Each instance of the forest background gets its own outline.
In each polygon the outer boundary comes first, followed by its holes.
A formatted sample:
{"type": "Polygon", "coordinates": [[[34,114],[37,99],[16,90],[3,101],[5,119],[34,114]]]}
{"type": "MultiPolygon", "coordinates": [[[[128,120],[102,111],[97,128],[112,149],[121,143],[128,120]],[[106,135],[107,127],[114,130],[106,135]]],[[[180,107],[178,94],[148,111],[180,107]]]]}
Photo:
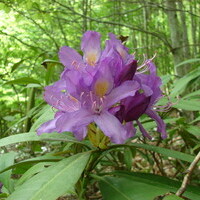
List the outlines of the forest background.
{"type": "MultiPolygon", "coordinates": [[[[80,39],[85,30],[94,30],[100,32],[103,40],[108,39],[108,33],[112,32],[125,42],[131,52],[135,54],[136,59],[141,62],[146,58],[151,58],[155,56],[154,60],[157,70],[163,81],[163,90],[166,96],[163,100],[172,102],[172,109],[161,114],[167,124],[168,139],[163,142],[159,140],[152,145],[196,156],[200,148],[200,129],[199,125],[200,117],[200,84],[200,0],[194,0],[118,0],[32,0],[0,0],[0,79],[0,138],[20,133],[32,131],[42,123],[36,120],[43,115],[43,122],[49,119],[49,111],[43,99],[43,88],[59,79],[59,74],[64,68],[59,62],[57,53],[60,47],[66,45],[76,49],[80,49],[80,39]]],[[[188,166],[188,160],[178,155],[176,160],[167,158],[172,155],[150,149],[144,151],[138,151],[135,158],[138,162],[131,163],[131,168],[137,171],[146,171],[170,177],[181,181],[188,166]]],[[[44,147],[43,143],[38,142],[3,148],[1,153],[9,152],[10,148],[20,152],[16,160],[19,161],[51,150],[52,146],[44,147]]],[[[192,180],[193,184],[200,185],[200,176],[197,169],[192,180]]],[[[154,122],[144,120],[144,126],[149,130],[154,130],[154,122]]],[[[140,140],[143,144],[152,144],[152,142],[144,139],[140,140]]]]}

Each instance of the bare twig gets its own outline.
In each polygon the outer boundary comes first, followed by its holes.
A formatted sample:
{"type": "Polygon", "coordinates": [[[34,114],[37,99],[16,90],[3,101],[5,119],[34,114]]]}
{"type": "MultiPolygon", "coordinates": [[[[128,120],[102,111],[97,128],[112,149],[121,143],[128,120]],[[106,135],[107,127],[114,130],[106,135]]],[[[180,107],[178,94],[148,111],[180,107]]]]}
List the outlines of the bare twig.
{"type": "Polygon", "coordinates": [[[177,196],[181,196],[186,190],[186,188],[190,180],[190,178],[196,166],[200,159],[200,152],[199,152],[193,161],[190,165],[185,176],[184,177],[182,184],[178,191],[176,193],[177,196]]]}
{"type": "Polygon", "coordinates": [[[161,163],[156,156],[155,152],[152,152],[151,154],[156,164],[158,169],[160,172],[162,176],[166,176],[166,174],[163,168],[164,167],[160,165],[162,165],[162,161],[161,163]]]}

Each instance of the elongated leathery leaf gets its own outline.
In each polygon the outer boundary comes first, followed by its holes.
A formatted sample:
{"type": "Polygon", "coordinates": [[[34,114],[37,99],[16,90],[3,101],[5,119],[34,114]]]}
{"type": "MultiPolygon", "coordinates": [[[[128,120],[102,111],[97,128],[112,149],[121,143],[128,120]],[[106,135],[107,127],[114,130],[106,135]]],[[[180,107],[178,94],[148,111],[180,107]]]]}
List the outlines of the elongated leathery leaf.
{"type": "Polygon", "coordinates": [[[0,147],[1,147],[12,144],[21,142],[36,141],[61,141],[68,142],[79,143],[84,145],[84,143],[82,143],[76,140],[71,136],[69,134],[61,133],[63,134],[56,133],[52,133],[50,134],[46,133],[39,136],[34,132],[30,132],[28,133],[23,133],[6,137],[1,139],[0,142],[0,147]]]}
{"type": "Polygon", "coordinates": [[[192,71],[183,77],[178,80],[174,83],[174,87],[170,95],[172,97],[176,96],[177,95],[178,95],[183,92],[183,91],[186,87],[189,82],[194,79],[195,79],[200,76],[200,67],[198,67],[198,68],[192,71]]]}
{"type": "Polygon", "coordinates": [[[67,193],[73,187],[80,177],[88,161],[90,154],[88,151],[87,153],[83,153],[72,156],[61,161],[50,167],[38,174],[34,176],[16,189],[16,191],[10,195],[7,199],[8,200],[48,200],[54,200],[58,198],[58,197],[67,193]]]}
{"type": "Polygon", "coordinates": [[[147,150],[153,151],[161,154],[165,156],[174,158],[182,160],[188,162],[192,162],[194,159],[196,157],[189,154],[184,153],[173,150],[167,149],[162,147],[152,146],[154,145],[142,144],[135,144],[137,143],[133,144],[133,146],[146,149],[147,150]]]}
{"type": "MultiPolygon", "coordinates": [[[[110,196],[112,199],[123,200],[152,200],[156,197],[171,192],[176,192],[179,187],[180,187],[181,183],[176,181],[171,180],[165,177],[160,176],[156,175],[143,173],[121,172],[115,172],[111,174],[117,175],[115,176],[117,177],[103,176],[105,177],[93,176],[98,180],[99,180],[100,187],[103,197],[104,200],[110,200],[110,196]]],[[[184,195],[185,196],[193,200],[199,200],[200,198],[200,193],[198,188],[196,187],[188,187],[188,189],[184,195]]]]}
{"type": "Polygon", "coordinates": [[[57,162],[63,159],[63,157],[61,156],[54,156],[50,154],[49,155],[37,156],[39,157],[32,158],[25,160],[22,161],[6,167],[1,169],[0,173],[2,173],[9,170],[17,167],[24,166],[27,164],[33,164],[41,162],[57,162]]]}
{"type": "Polygon", "coordinates": [[[37,164],[33,166],[22,175],[22,177],[20,177],[20,179],[16,182],[15,186],[19,186],[23,184],[26,181],[36,174],[46,169],[46,166],[52,165],[56,163],[50,162],[40,162],[42,163],[37,163],[37,164]]]}
{"type": "Polygon", "coordinates": [[[112,148],[127,146],[125,147],[131,147],[131,146],[133,147],[142,148],[147,150],[156,152],[165,156],[174,158],[182,160],[182,161],[191,162],[194,160],[195,156],[188,154],[180,152],[173,150],[168,149],[161,147],[145,144],[133,143],[132,144],[126,145],[113,145],[112,148]]]}
{"type": "MultiPolygon", "coordinates": [[[[12,171],[10,170],[0,174],[0,182],[2,182],[4,186],[9,192],[12,192],[14,189],[14,184],[12,178],[11,180],[11,175],[12,171]]],[[[13,164],[14,163],[14,159],[16,154],[15,152],[11,152],[7,153],[0,155],[0,171],[5,168],[13,164]]]]}
{"type": "Polygon", "coordinates": [[[4,84],[17,84],[22,85],[20,84],[24,85],[32,83],[39,84],[41,83],[37,80],[29,77],[23,77],[21,78],[16,79],[9,81],[8,81],[4,84]]]}

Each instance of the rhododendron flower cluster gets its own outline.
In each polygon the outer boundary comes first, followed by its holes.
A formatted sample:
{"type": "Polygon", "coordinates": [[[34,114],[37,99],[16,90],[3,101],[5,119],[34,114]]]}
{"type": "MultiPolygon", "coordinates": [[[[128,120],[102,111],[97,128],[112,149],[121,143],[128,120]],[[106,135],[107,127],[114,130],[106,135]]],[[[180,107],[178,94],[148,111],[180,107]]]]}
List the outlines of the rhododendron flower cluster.
{"type": "Polygon", "coordinates": [[[156,68],[151,59],[144,62],[140,67],[133,54],[129,54],[128,50],[114,34],[109,34],[110,39],[106,41],[105,49],[101,51],[100,34],[94,31],[87,31],[83,36],[81,46],[83,56],[73,49],[66,46],[62,47],[59,52],[59,58],[61,62],[65,67],[61,75],[59,80],[52,85],[45,87],[44,98],[47,103],[57,110],[53,119],[43,124],[37,131],[38,134],[56,132],[60,133],[65,132],[73,132],[74,136],[79,140],[83,139],[87,136],[89,127],[91,124],[101,130],[101,134],[103,133],[112,142],[118,144],[122,144],[129,138],[133,137],[136,132],[135,123],[137,126],[145,137],[152,138],[142,125],[139,119],[144,113],[157,122],[157,131],[161,133],[161,138],[166,138],[165,124],[156,111],[154,107],[156,102],[162,97],[162,92],[160,88],[161,84],[161,80],[156,74],[156,68]]]}

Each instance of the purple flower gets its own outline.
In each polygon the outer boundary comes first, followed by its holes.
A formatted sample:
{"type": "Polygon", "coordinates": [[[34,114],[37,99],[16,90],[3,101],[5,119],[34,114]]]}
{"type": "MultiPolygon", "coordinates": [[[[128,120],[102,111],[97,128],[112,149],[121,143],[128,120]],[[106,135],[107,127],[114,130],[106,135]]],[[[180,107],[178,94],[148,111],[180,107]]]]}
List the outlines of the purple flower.
{"type": "Polygon", "coordinates": [[[156,74],[156,69],[155,65],[151,62],[149,62],[149,64],[150,74],[139,74],[135,75],[134,79],[138,81],[140,84],[140,91],[137,91],[134,96],[130,97],[128,97],[125,99],[121,101],[121,103],[119,111],[117,111],[115,115],[117,116],[120,121],[125,121],[127,122],[136,121],[142,134],[150,139],[151,139],[151,137],[147,132],[139,121],[140,116],[144,114],[146,114],[151,118],[157,123],[157,131],[161,133],[161,137],[164,138],[168,137],[167,136],[166,131],[166,126],[162,119],[160,117],[156,112],[154,108],[154,106],[157,102],[162,96],[162,92],[160,89],[161,84],[161,80],[156,74]]]}
{"type": "Polygon", "coordinates": [[[95,74],[97,70],[98,70],[97,65],[100,60],[101,56],[101,49],[100,40],[101,36],[98,32],[92,31],[88,31],[83,35],[81,45],[81,49],[83,53],[83,57],[75,50],[67,46],[64,46],[60,48],[59,54],[59,58],[61,62],[65,67],[65,68],[61,75],[61,78],[64,78],[69,75],[68,72],[72,73],[76,72],[76,75],[78,71],[81,76],[85,77],[85,83],[89,85],[90,83],[91,85],[92,78],[95,74]]]}
{"type": "Polygon", "coordinates": [[[134,96],[135,92],[139,89],[139,85],[136,80],[131,80],[125,81],[119,86],[115,87],[114,83],[114,79],[110,70],[109,64],[110,64],[109,60],[107,59],[99,63],[98,70],[89,86],[84,83],[84,77],[80,76],[77,76],[76,80],[72,81],[70,76],[66,76],[51,86],[46,86],[45,91],[44,98],[50,105],[59,110],[56,114],[54,119],[42,125],[38,130],[38,134],[46,132],[59,132],[70,131],[74,133],[77,139],[81,140],[86,136],[87,132],[87,125],[93,122],[95,122],[104,133],[104,134],[110,138],[112,142],[117,143],[124,143],[126,139],[132,136],[132,135],[127,128],[123,126],[117,118],[109,112],[109,108],[128,96],[134,96]]]}
{"type": "Polygon", "coordinates": [[[81,49],[83,52],[83,59],[82,57],[78,52],[71,48],[67,46],[64,46],[60,49],[59,54],[60,61],[62,62],[65,67],[72,69],[83,70],[88,66],[92,66],[94,67],[98,62],[101,55],[100,38],[101,37],[99,33],[94,31],[87,31],[83,36],[81,45],[81,49]]]}
{"type": "Polygon", "coordinates": [[[109,36],[110,38],[111,39],[106,41],[106,47],[104,51],[102,53],[102,58],[114,56],[118,58],[113,61],[117,64],[114,64],[112,65],[112,69],[113,75],[115,78],[115,84],[118,85],[127,80],[132,80],[136,72],[137,68],[137,60],[134,59],[134,56],[129,54],[128,52],[128,48],[124,46],[120,40],[118,40],[114,34],[110,33],[109,36]],[[114,66],[116,67],[113,68],[113,65],[114,66]]]}
{"type": "Polygon", "coordinates": [[[123,45],[121,41],[117,39],[115,35],[113,33],[109,33],[110,40],[107,40],[106,43],[106,47],[102,54],[103,57],[107,54],[113,49],[115,49],[121,57],[125,65],[129,64],[134,60],[134,56],[129,54],[128,52],[128,48],[123,45]]]}
{"type": "Polygon", "coordinates": [[[139,121],[140,116],[145,113],[155,120],[158,126],[158,131],[162,133],[162,138],[166,137],[165,124],[153,109],[155,104],[162,94],[160,88],[161,83],[160,79],[156,74],[155,66],[151,62],[147,62],[150,70],[150,74],[144,74],[136,72],[138,68],[137,63],[133,55],[128,54],[128,49],[117,39],[114,34],[110,33],[110,40],[107,40],[105,49],[102,52],[100,46],[100,34],[94,31],[87,31],[83,36],[81,46],[83,53],[83,57],[72,48],[65,46],[60,49],[59,53],[59,57],[65,68],[61,75],[60,79],[52,85],[45,87],[44,98],[46,102],[57,110],[53,119],[43,124],[37,131],[38,134],[56,132],[61,133],[66,131],[73,132],[76,138],[80,140],[84,139],[87,134],[88,124],[95,123],[112,142],[119,144],[123,143],[135,134],[136,130],[133,125],[132,121],[136,121],[140,129],[144,136],[151,138],[139,121]]]}

